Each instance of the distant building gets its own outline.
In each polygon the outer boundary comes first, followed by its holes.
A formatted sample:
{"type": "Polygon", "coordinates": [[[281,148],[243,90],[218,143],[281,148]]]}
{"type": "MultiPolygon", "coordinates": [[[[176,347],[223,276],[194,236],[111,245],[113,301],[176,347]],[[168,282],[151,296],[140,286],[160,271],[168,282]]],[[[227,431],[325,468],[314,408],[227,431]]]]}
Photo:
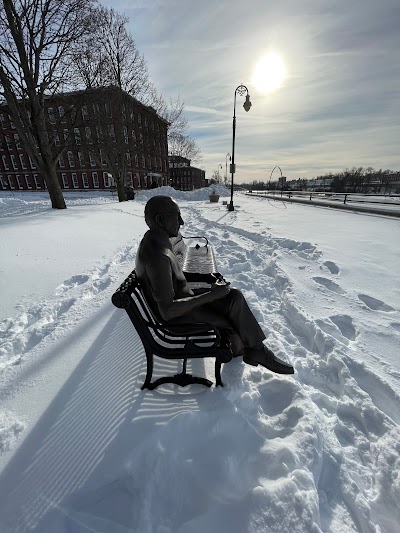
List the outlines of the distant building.
{"type": "Polygon", "coordinates": [[[205,171],[192,166],[189,159],[179,156],[174,155],[169,157],[169,163],[170,183],[173,188],[180,190],[192,190],[201,188],[207,186],[208,182],[205,177],[205,171]]]}
{"type": "MultiPolygon", "coordinates": [[[[110,189],[113,184],[111,171],[105,153],[121,152],[125,159],[127,171],[127,185],[136,188],[147,188],[153,181],[159,185],[167,185],[169,180],[167,130],[169,123],[157,114],[153,108],[145,105],[116,87],[102,87],[93,89],[55,95],[46,101],[47,123],[47,133],[52,142],[54,154],[63,149],[57,164],[57,173],[62,190],[91,190],[110,189]],[[104,150],[104,139],[107,135],[107,150],[104,150]]],[[[15,127],[8,113],[6,104],[0,104],[0,190],[42,190],[46,188],[43,178],[21,143],[15,127]]]]}

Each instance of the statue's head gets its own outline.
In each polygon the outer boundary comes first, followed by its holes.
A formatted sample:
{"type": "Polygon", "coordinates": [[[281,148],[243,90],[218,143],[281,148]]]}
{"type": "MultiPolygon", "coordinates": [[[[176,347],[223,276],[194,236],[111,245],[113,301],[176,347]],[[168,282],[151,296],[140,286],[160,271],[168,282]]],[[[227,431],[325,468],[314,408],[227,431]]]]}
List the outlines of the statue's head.
{"type": "Polygon", "coordinates": [[[184,224],[183,222],[178,204],[169,196],[165,196],[157,195],[148,200],[145,207],[145,219],[146,223],[150,229],[155,229],[163,231],[167,233],[169,237],[175,237],[178,235],[180,226],[184,224]]]}

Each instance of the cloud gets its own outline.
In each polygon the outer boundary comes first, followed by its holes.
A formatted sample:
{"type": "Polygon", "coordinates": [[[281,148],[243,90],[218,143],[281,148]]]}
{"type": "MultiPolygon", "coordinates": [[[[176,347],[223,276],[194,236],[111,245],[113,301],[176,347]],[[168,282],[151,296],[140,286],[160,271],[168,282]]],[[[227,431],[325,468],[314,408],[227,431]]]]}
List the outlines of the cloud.
{"type": "Polygon", "coordinates": [[[152,77],[164,96],[175,98],[179,95],[186,104],[186,112],[192,134],[198,141],[203,153],[203,164],[209,177],[220,163],[225,167],[226,152],[232,152],[232,119],[235,88],[242,83],[248,86],[253,104],[249,113],[244,113],[241,97],[237,101],[236,157],[237,165],[236,180],[261,179],[267,169],[279,164],[289,177],[312,176],[333,170],[355,165],[400,169],[400,155],[398,151],[400,98],[397,88],[400,84],[400,5],[398,0],[376,0],[323,2],[319,0],[282,0],[274,3],[257,0],[242,2],[203,0],[149,0],[138,2],[116,0],[115,7],[131,16],[131,30],[139,48],[147,59],[152,77]],[[279,53],[285,61],[287,77],[282,87],[274,93],[263,95],[250,85],[253,69],[260,56],[270,51],[279,53]]]}

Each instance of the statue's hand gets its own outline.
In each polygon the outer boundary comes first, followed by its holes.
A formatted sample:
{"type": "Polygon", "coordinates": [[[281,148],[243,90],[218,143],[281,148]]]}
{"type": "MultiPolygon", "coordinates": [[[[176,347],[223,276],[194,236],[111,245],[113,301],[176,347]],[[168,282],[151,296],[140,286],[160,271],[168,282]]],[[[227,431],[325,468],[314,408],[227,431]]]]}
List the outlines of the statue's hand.
{"type": "Polygon", "coordinates": [[[213,300],[222,298],[228,295],[230,291],[229,287],[229,283],[223,283],[218,281],[211,286],[210,294],[211,294],[213,300]]]}

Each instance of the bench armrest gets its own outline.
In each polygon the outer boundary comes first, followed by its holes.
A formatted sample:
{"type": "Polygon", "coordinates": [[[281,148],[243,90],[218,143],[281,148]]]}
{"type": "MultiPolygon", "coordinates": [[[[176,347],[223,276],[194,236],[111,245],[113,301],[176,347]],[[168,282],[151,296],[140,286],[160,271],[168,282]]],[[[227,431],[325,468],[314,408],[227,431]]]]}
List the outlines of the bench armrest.
{"type": "MultiPolygon", "coordinates": [[[[206,241],[206,242],[204,246],[208,249],[208,245],[209,243],[208,239],[204,236],[184,236],[181,234],[182,239],[202,239],[206,241]]],[[[196,244],[196,248],[198,248],[201,246],[197,245],[196,244]]]]}

